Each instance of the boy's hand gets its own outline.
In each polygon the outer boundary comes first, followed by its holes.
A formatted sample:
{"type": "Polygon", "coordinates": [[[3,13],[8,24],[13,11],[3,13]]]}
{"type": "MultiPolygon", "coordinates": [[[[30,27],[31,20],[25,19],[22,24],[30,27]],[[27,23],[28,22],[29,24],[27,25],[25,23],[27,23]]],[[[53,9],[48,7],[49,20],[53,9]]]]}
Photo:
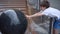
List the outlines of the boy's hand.
{"type": "Polygon", "coordinates": [[[31,18],[31,16],[27,15],[26,16],[27,18],[31,18]]]}

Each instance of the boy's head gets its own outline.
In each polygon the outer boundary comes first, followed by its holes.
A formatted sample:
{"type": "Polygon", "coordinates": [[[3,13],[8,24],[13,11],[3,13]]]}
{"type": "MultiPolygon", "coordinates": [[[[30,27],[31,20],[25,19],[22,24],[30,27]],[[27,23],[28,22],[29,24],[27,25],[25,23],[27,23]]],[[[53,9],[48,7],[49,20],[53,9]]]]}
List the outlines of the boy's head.
{"type": "Polygon", "coordinates": [[[43,10],[44,10],[50,7],[50,3],[48,1],[44,0],[45,1],[40,2],[40,9],[43,10]]]}
{"type": "Polygon", "coordinates": [[[24,34],[27,27],[27,20],[24,14],[19,10],[13,9],[15,10],[11,9],[6,10],[2,11],[2,13],[0,17],[0,30],[2,33],[3,34],[24,34]]]}

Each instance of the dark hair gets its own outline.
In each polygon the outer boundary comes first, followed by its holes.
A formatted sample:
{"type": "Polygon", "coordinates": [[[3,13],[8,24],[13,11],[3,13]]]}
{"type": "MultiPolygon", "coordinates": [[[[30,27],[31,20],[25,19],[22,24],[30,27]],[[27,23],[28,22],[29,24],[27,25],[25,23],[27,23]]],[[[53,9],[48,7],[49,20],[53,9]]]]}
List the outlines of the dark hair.
{"type": "Polygon", "coordinates": [[[27,20],[24,14],[19,10],[14,10],[16,9],[12,10],[14,9],[11,9],[3,11],[0,17],[0,30],[2,33],[3,34],[24,34],[27,28],[27,20]]]}
{"type": "Polygon", "coordinates": [[[46,7],[46,8],[50,7],[50,3],[49,2],[45,0],[45,1],[40,2],[40,7],[46,7]]]}

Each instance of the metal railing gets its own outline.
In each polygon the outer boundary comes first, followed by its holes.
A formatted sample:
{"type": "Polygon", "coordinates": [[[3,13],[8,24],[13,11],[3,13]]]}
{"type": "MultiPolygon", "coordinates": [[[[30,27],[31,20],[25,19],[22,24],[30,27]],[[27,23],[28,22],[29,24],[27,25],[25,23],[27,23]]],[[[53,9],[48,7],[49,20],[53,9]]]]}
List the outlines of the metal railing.
{"type": "Polygon", "coordinates": [[[51,15],[53,16],[50,16],[42,15],[48,17],[49,19],[49,34],[54,34],[53,30],[54,28],[53,29],[54,25],[53,27],[55,21],[57,18],[58,17],[51,15]]]}
{"type": "Polygon", "coordinates": [[[54,25],[53,27],[55,20],[58,18],[55,16],[51,17],[52,16],[47,16],[50,17],[50,23],[49,26],[50,24],[49,29],[49,34],[54,34],[53,31],[54,27],[53,29],[54,25]]]}

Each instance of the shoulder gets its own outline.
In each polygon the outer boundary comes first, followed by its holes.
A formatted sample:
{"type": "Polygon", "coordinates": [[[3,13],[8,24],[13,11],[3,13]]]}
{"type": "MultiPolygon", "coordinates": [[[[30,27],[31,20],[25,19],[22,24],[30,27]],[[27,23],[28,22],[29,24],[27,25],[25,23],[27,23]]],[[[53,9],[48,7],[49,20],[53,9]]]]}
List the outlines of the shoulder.
{"type": "Polygon", "coordinates": [[[55,8],[51,7],[49,8],[53,11],[60,11],[60,10],[59,10],[55,8]]]}
{"type": "Polygon", "coordinates": [[[51,7],[50,7],[45,10],[43,11],[50,11],[55,9],[51,7]]]}
{"type": "Polygon", "coordinates": [[[50,7],[45,10],[43,11],[45,12],[49,12],[50,13],[51,12],[60,11],[60,10],[57,9],[52,7],[50,7]]]}

